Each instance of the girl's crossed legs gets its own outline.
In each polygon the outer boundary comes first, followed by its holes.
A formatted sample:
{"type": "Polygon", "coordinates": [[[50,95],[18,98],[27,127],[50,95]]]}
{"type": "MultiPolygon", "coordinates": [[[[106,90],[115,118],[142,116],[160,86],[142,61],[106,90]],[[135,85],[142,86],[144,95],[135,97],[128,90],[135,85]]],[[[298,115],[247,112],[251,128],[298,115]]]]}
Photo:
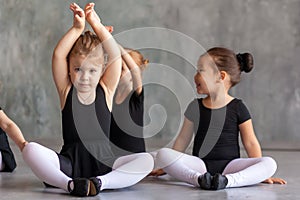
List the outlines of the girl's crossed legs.
{"type": "MultiPolygon", "coordinates": [[[[261,182],[272,176],[275,173],[277,166],[276,162],[270,157],[263,157],[261,158],[241,158],[232,160],[225,168],[222,174],[226,176],[228,180],[227,188],[232,187],[238,187],[256,184],[261,182]]],[[[174,150],[173,149],[163,148],[158,153],[156,158],[157,164],[160,167],[167,173],[175,178],[191,184],[195,186],[199,187],[198,178],[207,172],[206,167],[204,163],[200,158],[182,153],[174,150]]]]}
{"type": "Polygon", "coordinates": [[[269,178],[275,174],[277,167],[277,165],[274,159],[270,157],[263,157],[259,158],[241,158],[232,160],[225,168],[222,174],[226,176],[228,180],[227,188],[230,187],[239,187],[252,185],[257,184],[269,178]]]}
{"type": "MultiPolygon", "coordinates": [[[[149,174],[153,168],[154,163],[151,155],[147,153],[139,153],[121,157],[116,160],[113,166],[113,170],[109,173],[102,176],[98,176],[102,183],[101,190],[106,189],[114,189],[126,187],[136,184],[138,182],[149,174]]],[[[68,182],[73,179],[63,173],[60,169],[60,165],[58,155],[52,150],[45,147],[34,142],[29,142],[24,148],[22,152],[23,157],[25,161],[30,167],[35,175],[42,181],[65,190],[68,191],[68,182]]]]}

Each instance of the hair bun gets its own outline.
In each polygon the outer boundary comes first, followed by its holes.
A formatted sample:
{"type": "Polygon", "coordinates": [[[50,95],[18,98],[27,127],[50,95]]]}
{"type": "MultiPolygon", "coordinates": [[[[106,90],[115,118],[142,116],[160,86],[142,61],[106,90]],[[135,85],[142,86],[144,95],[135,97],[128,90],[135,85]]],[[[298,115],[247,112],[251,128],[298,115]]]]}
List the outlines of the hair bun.
{"type": "Polygon", "coordinates": [[[240,66],[241,71],[243,71],[247,73],[251,71],[252,70],[254,66],[253,61],[253,56],[249,53],[240,53],[236,55],[237,60],[240,66]]]}

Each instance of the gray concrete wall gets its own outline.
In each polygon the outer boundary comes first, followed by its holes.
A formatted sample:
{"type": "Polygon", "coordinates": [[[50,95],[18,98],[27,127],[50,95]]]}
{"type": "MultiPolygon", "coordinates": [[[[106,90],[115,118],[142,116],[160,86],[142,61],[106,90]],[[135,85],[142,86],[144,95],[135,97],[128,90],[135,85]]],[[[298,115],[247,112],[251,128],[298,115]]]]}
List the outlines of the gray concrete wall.
{"type": "MultiPolygon", "coordinates": [[[[215,46],[223,46],[233,49],[237,52],[250,51],[255,57],[255,67],[252,73],[243,75],[242,82],[231,90],[232,94],[244,100],[251,111],[256,132],[260,141],[300,141],[300,135],[300,70],[298,64],[300,60],[300,0],[191,0],[187,1],[179,0],[126,0],[122,1],[110,0],[95,1],[96,8],[102,19],[103,23],[113,25],[115,29],[114,33],[119,42],[129,47],[140,48],[153,64],[153,68],[159,64],[163,64],[175,69],[188,80],[192,88],[195,62],[202,51],[194,51],[191,45],[186,45],[186,39],[174,40],[168,40],[168,33],[157,32],[152,34],[130,36],[127,31],[135,28],[150,27],[159,27],[171,29],[184,34],[184,38],[189,38],[206,49],[215,46]],[[151,47],[151,42],[167,45],[169,49],[177,50],[185,53],[181,56],[171,51],[145,47],[151,47]]],[[[61,132],[59,103],[51,73],[51,59],[52,51],[60,38],[72,24],[72,14],[68,9],[70,1],[53,0],[49,1],[39,0],[0,0],[0,79],[2,83],[0,98],[0,105],[12,119],[18,123],[27,138],[60,137],[61,132]]],[[[155,137],[162,138],[173,138],[176,133],[180,123],[180,109],[177,102],[169,103],[169,99],[173,99],[174,92],[162,87],[154,87],[145,84],[146,89],[147,109],[153,103],[161,103],[165,108],[170,116],[162,131],[155,137]],[[170,93],[169,98],[163,98],[166,94],[170,93]]],[[[175,88],[179,88],[181,95],[185,95],[183,85],[176,77],[171,76],[167,72],[160,77],[169,81],[166,85],[173,84],[175,88]]],[[[151,64],[145,73],[146,81],[151,82],[151,64]]],[[[87,1],[76,1],[79,5],[84,6],[87,1]]]]}

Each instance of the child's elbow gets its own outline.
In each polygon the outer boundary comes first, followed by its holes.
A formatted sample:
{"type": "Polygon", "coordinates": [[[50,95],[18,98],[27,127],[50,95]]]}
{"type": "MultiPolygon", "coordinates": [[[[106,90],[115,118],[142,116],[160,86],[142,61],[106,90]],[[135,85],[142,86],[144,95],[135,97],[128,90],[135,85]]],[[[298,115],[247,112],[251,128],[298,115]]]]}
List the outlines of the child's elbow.
{"type": "Polygon", "coordinates": [[[259,143],[257,142],[246,142],[248,143],[244,143],[244,147],[247,152],[248,156],[251,157],[260,157],[262,156],[261,147],[259,143]]]}
{"type": "Polygon", "coordinates": [[[13,122],[9,122],[7,123],[2,123],[0,124],[1,128],[4,132],[8,132],[11,128],[13,126],[13,122]]]}
{"type": "Polygon", "coordinates": [[[54,60],[59,59],[61,55],[60,54],[58,50],[56,49],[54,49],[52,56],[52,60],[54,60]]]}

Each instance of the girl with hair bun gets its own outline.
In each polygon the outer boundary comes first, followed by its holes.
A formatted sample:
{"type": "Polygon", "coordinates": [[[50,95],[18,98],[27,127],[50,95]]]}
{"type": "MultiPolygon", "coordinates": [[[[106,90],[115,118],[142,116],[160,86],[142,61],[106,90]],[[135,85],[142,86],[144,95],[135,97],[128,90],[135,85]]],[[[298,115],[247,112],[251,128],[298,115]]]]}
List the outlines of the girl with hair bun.
{"type": "Polygon", "coordinates": [[[240,82],[241,72],[250,72],[253,68],[253,58],[250,53],[236,54],[231,50],[220,47],[216,47],[208,50],[208,52],[200,56],[197,66],[197,72],[194,77],[194,81],[196,85],[197,93],[202,95],[206,95],[206,97],[193,100],[187,108],[182,128],[176,139],[172,149],[164,148],[159,151],[156,158],[157,163],[162,169],[154,170],[151,175],[162,175],[164,172],[178,179],[207,190],[217,190],[226,188],[247,186],[257,184],[261,182],[284,184],[287,182],[280,178],[272,178],[277,169],[277,165],[274,159],[270,157],[262,157],[261,148],[254,131],[250,114],[243,101],[232,96],[228,92],[231,88],[240,82]],[[183,153],[191,142],[194,132],[195,134],[192,156],[183,153]],[[239,135],[247,154],[249,158],[240,158],[239,135]]]}

